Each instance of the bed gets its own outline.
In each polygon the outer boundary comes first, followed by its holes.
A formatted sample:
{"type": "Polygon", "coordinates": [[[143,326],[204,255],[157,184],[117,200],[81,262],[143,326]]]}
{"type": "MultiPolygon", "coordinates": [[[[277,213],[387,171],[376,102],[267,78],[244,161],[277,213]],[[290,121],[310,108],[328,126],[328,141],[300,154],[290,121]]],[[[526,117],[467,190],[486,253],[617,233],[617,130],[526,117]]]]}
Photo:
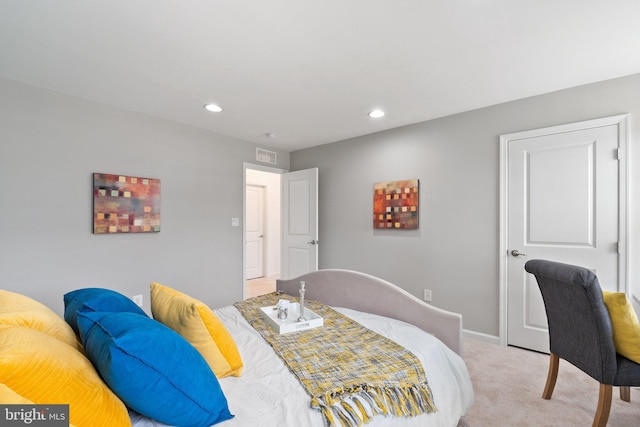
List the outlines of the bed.
{"type": "MultiPolygon", "coordinates": [[[[464,416],[473,403],[473,390],[467,369],[462,358],[462,316],[429,305],[390,283],[367,274],[346,270],[319,270],[294,279],[277,281],[277,299],[284,295],[298,296],[301,280],[306,284],[305,299],[332,307],[339,315],[355,321],[369,330],[391,339],[416,357],[423,368],[437,411],[408,417],[373,415],[367,426],[377,427],[448,426],[465,425],[464,416]]],[[[326,424],[319,411],[310,407],[311,398],[283,360],[274,353],[274,349],[234,305],[211,310],[232,339],[242,360],[242,369],[225,364],[227,373],[216,379],[220,394],[227,404],[230,416],[222,419],[219,425],[227,427],[253,427],[281,425],[303,427],[320,427],[326,424]]],[[[140,414],[129,407],[126,411],[132,425],[138,427],[157,427],[182,423],[165,424],[140,414]]],[[[124,313],[117,324],[132,324],[139,320],[144,324],[143,331],[147,333],[149,328],[148,322],[159,323],[152,319],[143,319],[139,313],[124,313]]],[[[78,323],[81,333],[86,327],[82,323],[95,322],[100,313],[81,313],[77,319],[68,319],[65,309],[65,319],[78,323]]],[[[171,365],[170,370],[190,369],[187,356],[179,356],[184,366],[171,365]]],[[[168,290],[182,298],[182,294],[158,284],[152,285],[151,300],[158,289],[168,290]]],[[[111,389],[119,391],[117,383],[106,382],[111,389]]],[[[153,317],[161,317],[161,308],[155,308],[153,317]]],[[[131,382],[131,373],[124,381],[128,387],[131,382]]],[[[0,383],[0,399],[6,399],[2,392],[0,383]]],[[[156,296],[156,305],[160,306],[160,297],[156,296]]],[[[199,303],[195,307],[202,309],[203,303],[199,303]]],[[[168,306],[164,301],[161,307],[168,306]]],[[[302,331],[293,334],[306,334],[302,331]]]]}

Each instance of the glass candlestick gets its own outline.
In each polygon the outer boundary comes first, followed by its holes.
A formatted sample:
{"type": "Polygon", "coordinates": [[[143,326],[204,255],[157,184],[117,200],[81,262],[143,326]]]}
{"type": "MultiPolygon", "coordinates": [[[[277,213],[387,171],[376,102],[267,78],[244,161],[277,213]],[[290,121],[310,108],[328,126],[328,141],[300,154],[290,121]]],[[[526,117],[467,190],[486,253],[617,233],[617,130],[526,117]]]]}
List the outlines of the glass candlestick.
{"type": "Polygon", "coordinates": [[[302,322],[307,321],[306,317],[304,315],[304,304],[305,286],[305,282],[301,280],[300,285],[300,290],[299,288],[300,296],[300,315],[298,319],[297,320],[298,322],[302,322]]]}

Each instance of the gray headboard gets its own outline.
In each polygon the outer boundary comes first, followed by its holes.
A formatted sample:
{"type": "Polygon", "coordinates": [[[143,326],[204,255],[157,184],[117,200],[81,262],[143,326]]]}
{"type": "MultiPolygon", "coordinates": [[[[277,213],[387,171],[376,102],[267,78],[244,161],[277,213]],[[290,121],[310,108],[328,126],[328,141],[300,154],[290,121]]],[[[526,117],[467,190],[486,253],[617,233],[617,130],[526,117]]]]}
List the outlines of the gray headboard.
{"type": "Polygon", "coordinates": [[[410,323],[434,335],[455,352],[462,355],[462,314],[451,312],[429,305],[406,291],[389,282],[371,275],[350,270],[326,269],[305,274],[297,278],[288,280],[277,280],[276,289],[295,297],[299,295],[300,281],[305,281],[306,289],[305,298],[316,300],[330,306],[337,307],[343,307],[365,312],[376,314],[410,323]]]}

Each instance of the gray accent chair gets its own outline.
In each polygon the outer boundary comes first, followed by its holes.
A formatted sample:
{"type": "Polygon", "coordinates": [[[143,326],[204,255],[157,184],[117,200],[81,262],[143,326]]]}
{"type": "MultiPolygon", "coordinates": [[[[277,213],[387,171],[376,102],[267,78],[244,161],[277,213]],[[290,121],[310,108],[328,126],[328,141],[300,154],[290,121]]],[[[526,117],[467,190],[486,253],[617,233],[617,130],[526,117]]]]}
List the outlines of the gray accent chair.
{"type": "Polygon", "coordinates": [[[610,411],[613,386],[620,386],[620,399],[630,402],[630,386],[640,386],[640,365],[616,353],[612,333],[612,325],[597,277],[592,271],[582,267],[544,260],[530,260],[525,265],[525,270],[535,276],[544,301],[548,321],[550,344],[550,362],[546,385],[542,397],[550,400],[557,379],[559,359],[564,359],[582,370],[600,383],[598,406],[594,417],[593,426],[604,427],[607,423],[610,411]]]}

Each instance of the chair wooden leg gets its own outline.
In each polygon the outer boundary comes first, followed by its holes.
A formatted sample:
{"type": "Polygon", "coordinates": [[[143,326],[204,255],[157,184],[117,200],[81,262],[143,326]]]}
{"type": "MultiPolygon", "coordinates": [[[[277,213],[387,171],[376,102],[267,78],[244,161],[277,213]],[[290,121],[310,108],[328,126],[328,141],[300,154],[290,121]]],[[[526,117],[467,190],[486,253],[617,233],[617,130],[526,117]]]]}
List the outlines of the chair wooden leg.
{"type": "Polygon", "coordinates": [[[551,352],[550,358],[548,374],[546,384],[543,393],[542,397],[547,400],[551,399],[552,394],[556,383],[558,373],[559,361],[559,357],[551,352]]]}
{"type": "Polygon", "coordinates": [[[598,404],[592,427],[606,427],[611,407],[612,393],[613,386],[609,384],[602,384],[601,382],[600,387],[598,404]]]}
{"type": "Polygon", "coordinates": [[[626,402],[630,402],[630,386],[620,386],[620,399],[626,402]]]}

